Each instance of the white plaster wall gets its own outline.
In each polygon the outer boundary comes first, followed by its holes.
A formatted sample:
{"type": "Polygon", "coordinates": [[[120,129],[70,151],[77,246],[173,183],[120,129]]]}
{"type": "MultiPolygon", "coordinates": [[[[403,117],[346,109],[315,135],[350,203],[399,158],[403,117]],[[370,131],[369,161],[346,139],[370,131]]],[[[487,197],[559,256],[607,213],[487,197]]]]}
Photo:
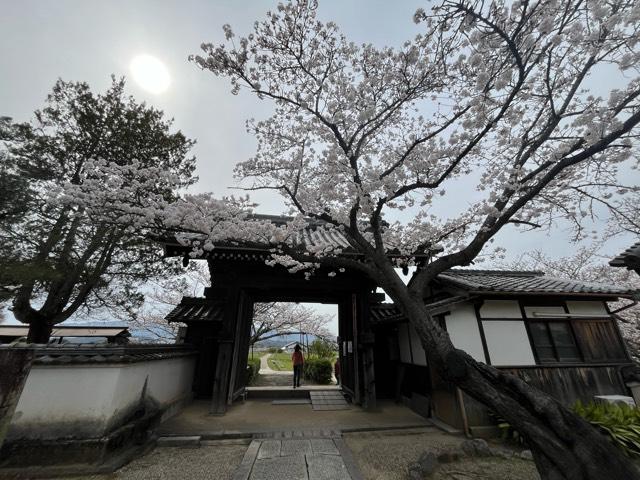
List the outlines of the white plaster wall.
{"type": "Polygon", "coordinates": [[[195,365],[195,357],[190,357],[186,358],[180,358],[170,359],[160,362],[148,362],[150,374],[148,385],[148,391],[151,396],[163,404],[171,403],[184,396],[185,392],[191,392],[195,365]]]}
{"type": "Polygon", "coordinates": [[[62,429],[59,436],[69,435],[88,436],[95,432],[99,434],[104,431],[113,413],[113,393],[117,387],[120,367],[114,366],[79,366],[75,365],[47,366],[36,365],[32,367],[15,411],[8,437],[22,437],[25,431],[29,438],[51,438],[51,431],[47,427],[55,423],[64,423],[68,426],[62,429]]]}
{"type": "Polygon", "coordinates": [[[483,327],[489,353],[491,364],[497,366],[511,366],[532,365],[536,364],[531,347],[525,326],[524,321],[499,321],[483,320],[483,327]]]}
{"type": "Polygon", "coordinates": [[[480,308],[480,316],[483,318],[522,318],[522,314],[517,300],[486,300],[480,308]]]}
{"type": "Polygon", "coordinates": [[[607,316],[609,315],[606,309],[604,302],[600,301],[566,301],[570,313],[575,314],[585,315],[602,316],[607,316]]]}
{"type": "Polygon", "coordinates": [[[474,307],[470,304],[459,304],[453,308],[450,314],[445,316],[446,328],[455,347],[465,351],[477,361],[486,362],[474,307]]]}
{"type": "Polygon", "coordinates": [[[427,366],[427,361],[426,354],[418,337],[418,335],[414,328],[410,325],[410,333],[411,345],[413,356],[413,364],[423,366],[427,366]]]}
{"type": "Polygon", "coordinates": [[[132,413],[141,400],[145,381],[147,385],[145,397],[162,409],[191,394],[195,357],[180,357],[154,361],[107,365],[86,364],[47,366],[35,365],[31,370],[16,409],[9,433],[9,438],[35,438],[48,439],[69,436],[80,438],[99,437],[132,413]]]}
{"type": "Polygon", "coordinates": [[[166,360],[134,363],[120,369],[118,382],[116,388],[113,392],[112,407],[115,418],[121,413],[126,415],[128,411],[140,402],[146,385],[145,397],[157,403],[160,407],[164,407],[183,397],[185,393],[190,391],[193,378],[193,366],[194,360],[187,361],[183,358],[175,358],[166,360]]]}

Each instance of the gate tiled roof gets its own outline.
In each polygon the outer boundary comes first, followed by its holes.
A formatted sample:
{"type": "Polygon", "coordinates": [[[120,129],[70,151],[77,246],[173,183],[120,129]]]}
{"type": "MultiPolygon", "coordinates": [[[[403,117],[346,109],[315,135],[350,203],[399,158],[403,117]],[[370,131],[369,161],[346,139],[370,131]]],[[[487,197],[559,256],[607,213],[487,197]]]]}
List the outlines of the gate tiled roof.
{"type": "MultiPolygon", "coordinates": [[[[342,255],[362,256],[351,245],[343,233],[337,228],[326,228],[328,224],[318,220],[309,220],[306,228],[294,238],[293,245],[303,246],[309,250],[337,250],[342,255]]],[[[270,255],[275,245],[266,241],[264,242],[246,241],[242,239],[230,239],[216,244],[215,249],[207,253],[207,256],[233,260],[261,260],[270,255]]],[[[163,243],[169,256],[180,255],[187,247],[179,243],[175,237],[164,237],[157,240],[163,243]]],[[[262,221],[269,221],[276,225],[283,225],[292,221],[293,217],[254,214],[250,218],[262,221]]],[[[402,257],[395,246],[386,244],[387,256],[392,257],[402,257]]],[[[440,248],[434,248],[414,256],[418,258],[426,258],[440,248]]]]}
{"type": "Polygon", "coordinates": [[[222,321],[224,312],[224,302],[216,301],[213,302],[205,298],[188,297],[184,297],[179,305],[174,308],[165,318],[169,323],[178,322],[218,321],[222,321]]]}
{"type": "Polygon", "coordinates": [[[625,267],[628,269],[637,270],[640,274],[640,242],[637,242],[629,248],[609,262],[609,265],[616,267],[625,267]]]}

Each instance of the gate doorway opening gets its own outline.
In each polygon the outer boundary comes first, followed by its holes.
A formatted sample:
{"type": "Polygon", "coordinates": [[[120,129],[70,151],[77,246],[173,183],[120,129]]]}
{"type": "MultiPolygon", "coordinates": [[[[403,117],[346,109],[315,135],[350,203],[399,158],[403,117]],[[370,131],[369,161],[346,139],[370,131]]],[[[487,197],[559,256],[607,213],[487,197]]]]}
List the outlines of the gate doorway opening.
{"type": "Polygon", "coordinates": [[[338,359],[338,312],[337,305],[300,302],[255,302],[253,306],[253,315],[249,337],[250,346],[246,371],[246,385],[250,396],[256,393],[258,388],[273,387],[293,387],[293,364],[292,357],[297,345],[307,366],[302,371],[301,387],[337,385],[337,379],[334,375],[335,364],[338,359]]]}
{"type": "MultiPolygon", "coordinates": [[[[239,297],[237,328],[233,350],[236,354],[231,357],[229,389],[227,393],[226,406],[230,405],[239,398],[281,398],[302,397],[309,398],[309,391],[318,390],[337,389],[336,382],[331,382],[328,387],[315,379],[304,378],[302,388],[294,390],[292,374],[285,374],[284,385],[267,385],[254,387],[248,384],[247,365],[252,352],[250,342],[243,339],[250,339],[254,328],[255,312],[262,306],[270,303],[306,306],[315,305],[317,309],[332,310],[335,316],[334,327],[339,335],[324,339],[331,345],[330,374],[333,373],[335,360],[340,363],[340,388],[349,399],[359,403],[363,400],[359,392],[359,378],[357,369],[358,349],[354,341],[354,334],[357,330],[358,315],[353,316],[354,310],[352,303],[356,296],[343,294],[339,292],[299,292],[293,286],[286,294],[278,292],[266,292],[262,289],[251,288],[243,289],[239,297]]],[[[268,367],[271,359],[271,369],[290,369],[292,349],[296,344],[300,344],[308,363],[314,355],[307,350],[313,346],[313,339],[310,343],[308,333],[305,329],[298,329],[283,346],[285,351],[270,354],[266,362],[268,367]]],[[[212,413],[219,406],[214,395],[212,399],[212,413]]],[[[271,380],[279,383],[279,379],[272,376],[271,380]]],[[[214,393],[216,383],[214,377],[214,393]]],[[[264,374],[263,379],[269,378],[264,374]]]]}

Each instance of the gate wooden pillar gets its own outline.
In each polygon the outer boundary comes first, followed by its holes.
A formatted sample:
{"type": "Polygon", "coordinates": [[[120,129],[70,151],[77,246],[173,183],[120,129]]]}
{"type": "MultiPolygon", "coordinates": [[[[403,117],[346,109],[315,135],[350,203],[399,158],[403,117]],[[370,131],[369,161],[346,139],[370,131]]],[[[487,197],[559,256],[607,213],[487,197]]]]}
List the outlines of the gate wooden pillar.
{"type": "Polygon", "coordinates": [[[358,317],[360,328],[360,332],[358,336],[359,349],[361,353],[362,373],[362,390],[363,388],[362,403],[363,407],[367,409],[375,409],[377,405],[376,396],[375,367],[374,358],[375,336],[371,328],[370,321],[370,293],[366,291],[357,294],[357,303],[358,317]]]}
{"type": "Polygon", "coordinates": [[[363,376],[363,386],[364,390],[363,395],[363,407],[366,409],[375,409],[377,405],[376,398],[375,368],[374,361],[374,352],[375,336],[372,332],[361,334],[360,339],[362,350],[363,376]]]}
{"type": "Polygon", "coordinates": [[[223,295],[226,303],[223,321],[223,325],[220,335],[217,340],[218,345],[217,354],[215,361],[215,370],[210,409],[210,413],[216,415],[222,415],[226,413],[230,386],[234,351],[234,345],[236,341],[236,323],[239,299],[240,299],[239,290],[235,285],[231,285],[225,290],[219,289],[210,289],[211,294],[223,295]]]}
{"type": "Polygon", "coordinates": [[[246,292],[241,290],[237,298],[237,304],[234,329],[235,334],[234,338],[232,360],[229,375],[229,386],[227,396],[227,405],[231,405],[233,401],[245,392],[246,384],[246,372],[249,349],[249,340],[253,315],[253,303],[250,297],[246,292]]]}
{"type": "Polygon", "coordinates": [[[226,411],[228,406],[244,391],[250,329],[253,314],[252,307],[252,302],[249,296],[237,284],[229,287],[226,294],[226,305],[224,319],[223,333],[218,340],[218,353],[215,365],[215,372],[210,410],[210,414],[223,415],[226,411]]]}
{"type": "Polygon", "coordinates": [[[216,365],[210,409],[210,413],[214,415],[225,415],[227,408],[227,400],[231,362],[233,350],[233,339],[225,339],[219,341],[218,348],[218,353],[216,361],[216,365]]]}

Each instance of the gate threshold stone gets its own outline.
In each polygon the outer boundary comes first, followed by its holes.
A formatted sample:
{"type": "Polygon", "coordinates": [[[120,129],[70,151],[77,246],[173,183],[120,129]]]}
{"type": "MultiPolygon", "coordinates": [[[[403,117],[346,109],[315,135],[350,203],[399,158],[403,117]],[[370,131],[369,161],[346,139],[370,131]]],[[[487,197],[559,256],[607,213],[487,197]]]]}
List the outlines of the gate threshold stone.
{"type": "Polygon", "coordinates": [[[157,438],[157,447],[199,447],[201,444],[201,436],[165,436],[157,438]]]}
{"type": "Polygon", "coordinates": [[[292,399],[285,399],[273,400],[271,403],[274,405],[290,405],[307,404],[311,404],[311,400],[308,398],[296,398],[292,399]]]}

